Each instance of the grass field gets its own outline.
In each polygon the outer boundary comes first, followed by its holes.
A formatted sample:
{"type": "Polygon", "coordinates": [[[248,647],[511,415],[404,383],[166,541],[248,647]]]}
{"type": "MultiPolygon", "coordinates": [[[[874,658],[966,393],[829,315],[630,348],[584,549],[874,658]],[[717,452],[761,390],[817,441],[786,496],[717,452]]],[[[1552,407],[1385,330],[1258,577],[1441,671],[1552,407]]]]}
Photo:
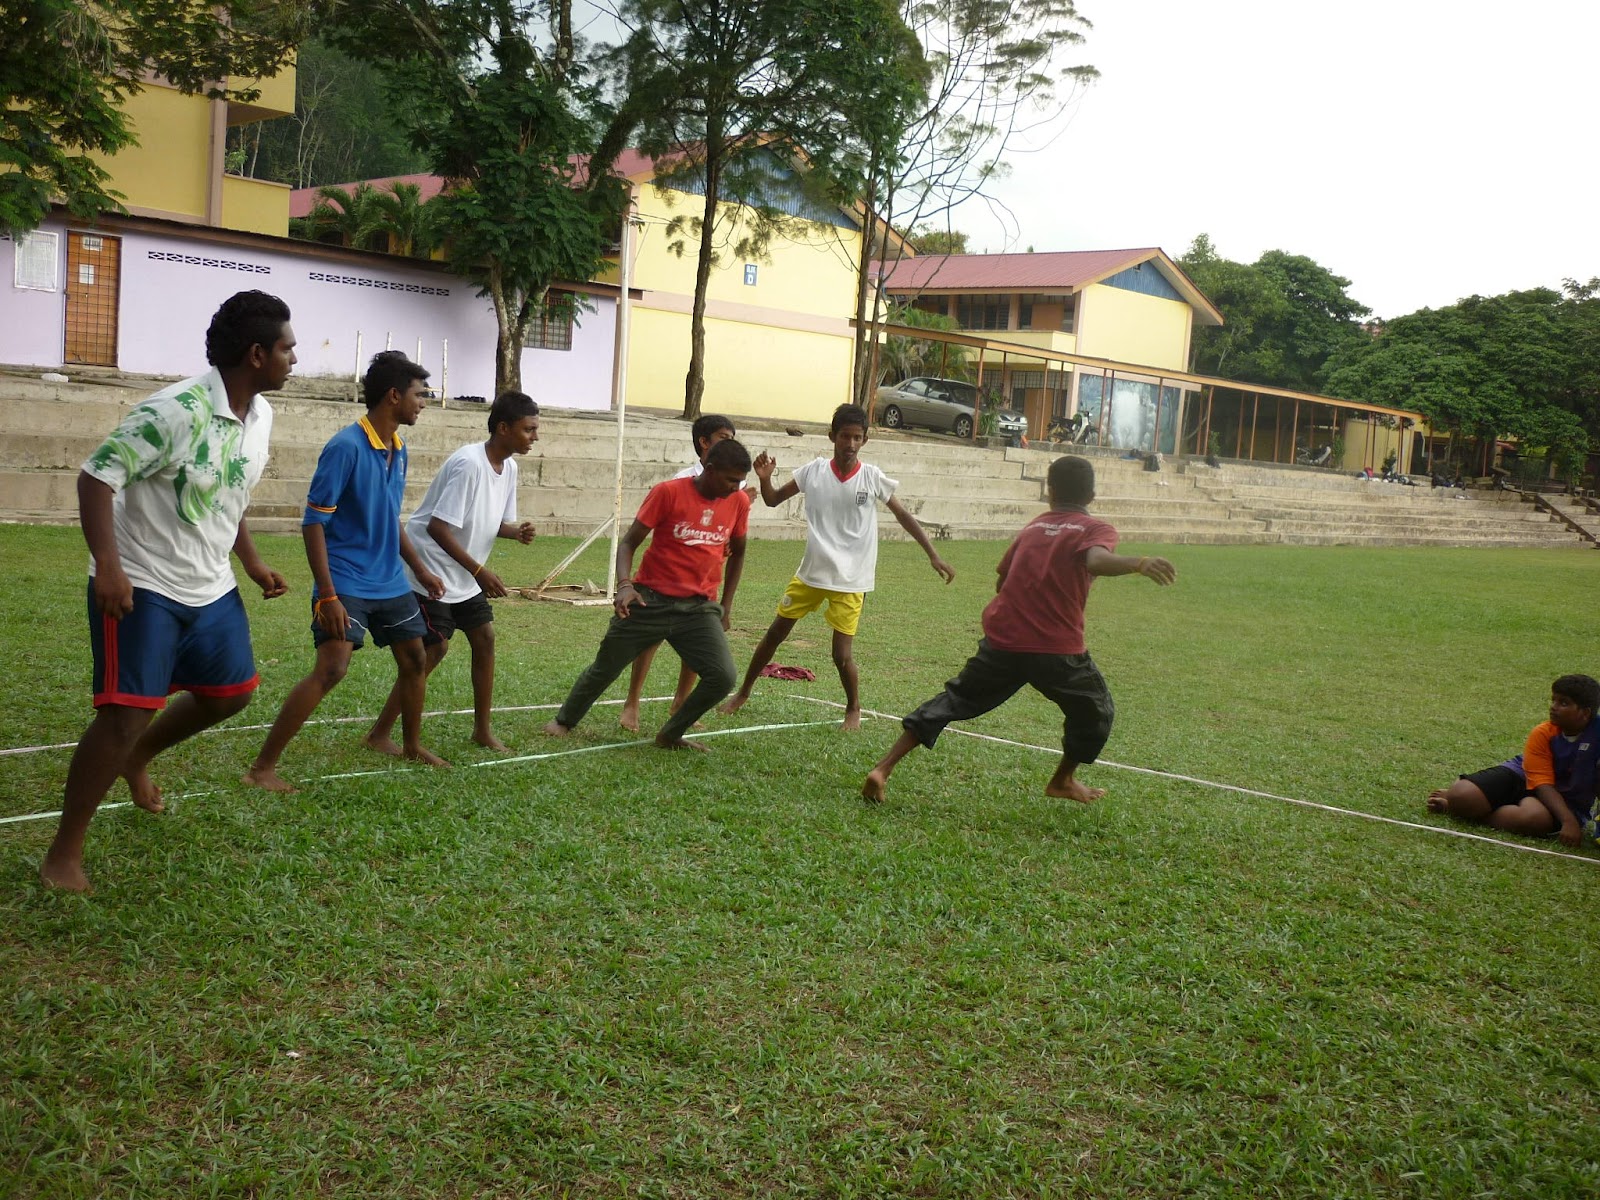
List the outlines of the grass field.
{"type": "MultiPolygon", "coordinates": [[[[766,683],[726,728],[796,724],[714,738],[706,756],[630,746],[501,765],[469,743],[470,717],[432,718],[426,740],[454,769],[398,771],[359,748],[360,722],[308,727],[282,762],[302,793],[272,797],[236,785],[280,699],[310,663],[304,559],[296,540],[262,539],[295,595],[249,605],[264,686],[246,714],[157,762],[170,812],[106,809],[89,834],[90,899],[42,892],[34,875],[54,820],[1,824],[0,1194],[47,1197],[150,1196],[1221,1196],[1590,1197],[1600,1194],[1600,855],[1551,857],[1098,765],[1082,776],[1110,793],[1092,808],[1043,800],[1060,728],[1054,708],[1028,694],[970,728],[1042,750],[951,735],[902,763],[880,808],[858,800],[860,778],[898,733],[887,719],[849,737],[823,724],[838,693],[820,620],[803,623],[778,660],[814,669],[816,684],[766,683]]],[[[1543,713],[1556,674],[1600,669],[1592,632],[1600,556],[1574,552],[1173,547],[1177,586],[1101,580],[1090,599],[1090,643],[1120,707],[1107,759],[1442,828],[1421,806],[1427,788],[1509,756],[1543,713]]],[[[0,748],[73,742],[88,718],[81,541],[73,530],[0,528],[0,748]]],[[[972,650],[1000,544],[945,544],[959,580],[943,588],[913,545],[886,544],[857,649],[867,707],[899,714],[935,691],[972,650]]],[[[497,609],[503,706],[557,704],[599,640],[605,611],[511,602],[497,609]]],[[[799,555],[798,544],[755,543],[734,617],[741,669],[799,555]]],[[[0,818],[56,809],[68,750],[0,756],[0,818]]],[[[497,730],[521,755],[622,743],[614,707],[598,707],[566,743],[538,735],[549,710],[506,712],[497,730]]],[[[366,649],[319,717],[372,715],[393,676],[388,656],[366,649]]],[[[430,709],[471,703],[461,639],[430,689],[430,709]]],[[[508,580],[533,582],[571,543],[499,550],[508,580]]],[[[670,693],[677,663],[664,651],[649,695],[670,693]]],[[[603,578],[599,553],[576,573],[603,578]]]]}

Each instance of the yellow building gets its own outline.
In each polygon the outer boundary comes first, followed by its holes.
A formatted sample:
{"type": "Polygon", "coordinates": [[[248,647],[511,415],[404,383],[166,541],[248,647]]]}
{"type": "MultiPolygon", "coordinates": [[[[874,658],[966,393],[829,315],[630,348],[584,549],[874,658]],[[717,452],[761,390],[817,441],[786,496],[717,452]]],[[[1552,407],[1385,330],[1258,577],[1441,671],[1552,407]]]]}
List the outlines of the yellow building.
{"type": "Polygon", "coordinates": [[[1177,441],[1176,420],[1185,386],[1162,375],[1186,371],[1194,324],[1222,325],[1222,315],[1166,254],[1156,247],[1127,250],[1014,254],[917,256],[882,266],[881,286],[892,302],[948,316],[961,328],[995,342],[1127,364],[1112,374],[1084,364],[1028,359],[1026,353],[989,349],[979,352],[983,383],[1028,417],[1033,437],[1042,436],[1051,419],[1080,412],[1100,424],[1104,394],[1111,392],[1110,418],[1130,428],[1103,431],[1109,444],[1156,446],[1171,453],[1177,441]]]}
{"type": "Polygon", "coordinates": [[[290,188],[286,185],[227,174],[225,167],[227,131],[231,127],[293,114],[295,107],[295,71],[291,64],[270,79],[238,82],[240,87],[260,87],[260,96],[248,103],[184,95],[156,77],[146,82],[142,91],[128,99],[123,111],[139,144],[96,160],[110,173],[109,188],[125,196],[124,205],[131,213],[208,227],[287,236],[290,188]]]}
{"type": "MultiPolygon", "coordinates": [[[[807,201],[795,183],[795,168],[774,158],[770,166],[775,184],[766,202],[793,217],[783,237],[773,239],[760,256],[741,257],[735,249],[752,227],[754,213],[738,205],[724,203],[716,235],[717,254],[706,299],[704,412],[818,422],[826,422],[835,406],[851,400],[855,292],[862,234],[855,213],[807,201]]],[[[703,212],[703,196],[678,183],[658,184],[654,162],[630,151],[615,168],[631,185],[635,222],[629,233],[630,287],[642,293],[631,306],[627,404],[681,412],[684,403],[698,243],[691,224],[703,212]]],[[[610,274],[603,282],[618,283],[620,274],[610,274]]]]}

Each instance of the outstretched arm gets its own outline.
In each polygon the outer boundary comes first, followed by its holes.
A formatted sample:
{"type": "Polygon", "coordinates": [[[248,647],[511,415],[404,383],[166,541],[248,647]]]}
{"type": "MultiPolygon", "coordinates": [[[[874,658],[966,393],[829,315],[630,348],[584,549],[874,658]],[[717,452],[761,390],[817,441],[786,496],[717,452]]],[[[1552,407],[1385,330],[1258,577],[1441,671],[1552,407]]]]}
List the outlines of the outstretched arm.
{"type": "Polygon", "coordinates": [[[763,501],[769,507],[776,507],[797,494],[799,490],[798,485],[792,478],[780,488],[773,488],[771,481],[777,465],[775,458],[763,452],[754,459],[753,468],[757,476],[763,501]]]}
{"type": "Polygon", "coordinates": [[[890,497],[887,502],[887,506],[902,528],[914,539],[927,555],[933,568],[944,580],[947,584],[953,581],[956,573],[936,552],[925,530],[910,512],[894,497],[890,497]]]}
{"type": "Polygon", "coordinates": [[[1169,561],[1161,557],[1117,555],[1101,546],[1090,547],[1085,559],[1085,565],[1090,574],[1096,576],[1115,576],[1131,574],[1140,574],[1165,587],[1175,581],[1175,569],[1169,561]]]}

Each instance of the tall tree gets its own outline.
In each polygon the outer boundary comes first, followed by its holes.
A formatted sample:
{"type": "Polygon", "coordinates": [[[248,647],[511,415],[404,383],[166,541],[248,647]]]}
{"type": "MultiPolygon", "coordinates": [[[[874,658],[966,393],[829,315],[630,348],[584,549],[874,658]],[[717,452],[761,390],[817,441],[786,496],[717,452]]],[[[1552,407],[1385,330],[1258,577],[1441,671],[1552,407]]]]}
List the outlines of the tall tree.
{"type": "Polygon", "coordinates": [[[1592,438],[1576,408],[1593,404],[1592,391],[1577,405],[1583,369],[1574,356],[1582,344],[1572,318],[1570,299],[1550,289],[1534,289],[1491,297],[1473,296],[1440,310],[1427,309],[1387,322],[1379,336],[1343,348],[1329,363],[1328,386],[1340,396],[1424,412],[1433,427],[1486,444],[1501,436],[1516,436],[1526,447],[1546,450],[1570,464],[1586,451],[1592,438]]]}
{"type": "Polygon", "coordinates": [[[1275,249],[1262,254],[1253,265],[1221,259],[1207,235],[1201,234],[1178,263],[1225,316],[1223,327],[1196,329],[1191,353],[1193,370],[1249,382],[1306,391],[1319,391],[1325,383],[1327,362],[1339,349],[1360,344],[1366,337],[1358,320],[1371,311],[1347,295],[1350,282],[1310,259],[1275,249]]]}
{"type": "Polygon", "coordinates": [[[427,160],[409,140],[414,106],[409,90],[385,88],[380,67],[353,57],[315,37],[302,43],[296,54],[296,105],[294,115],[230,128],[229,149],[242,152],[242,173],[253,178],[270,180],[301,188],[422,172],[428,168],[427,160]]]}
{"type": "Polygon", "coordinates": [[[891,0],[628,0],[622,10],[633,33],[622,51],[630,93],[642,113],[641,147],[701,194],[701,214],[684,228],[697,237],[696,278],[692,309],[690,358],[685,378],[684,417],[698,416],[704,388],[706,297],[720,237],[738,207],[754,218],[743,229],[744,249],[759,249],[762,241],[787,224],[787,215],[773,188],[775,163],[781,172],[793,161],[804,160],[828,179],[847,175],[861,158],[861,141],[878,129],[898,127],[920,87],[920,54],[891,0]]]}
{"type": "Polygon", "coordinates": [[[382,65],[386,87],[410,94],[412,138],[449,186],[433,203],[452,266],[489,298],[497,318],[496,391],[520,388],[521,349],[529,325],[544,306],[550,285],[558,279],[587,280],[604,265],[622,203],[623,187],[610,170],[627,122],[602,109],[591,76],[577,60],[570,0],[329,0],[323,34],[348,52],[382,65]]]}
{"type": "Polygon", "coordinates": [[[969,236],[963,232],[951,229],[942,229],[929,225],[922,225],[904,237],[918,255],[955,254],[968,254],[969,236]]]}
{"type": "Polygon", "coordinates": [[[202,6],[158,0],[5,0],[0,6],[5,48],[0,55],[0,231],[16,234],[39,226],[56,197],[74,217],[89,220],[119,205],[120,196],[109,189],[110,174],[92,156],[112,155],[138,141],[122,109],[127,99],[143,90],[148,71],[161,76],[183,93],[247,100],[259,93],[247,81],[278,72],[305,31],[307,4],[258,0],[202,6]]]}
{"type": "Polygon", "coordinates": [[[902,18],[923,49],[930,71],[924,103],[891,140],[866,138],[870,156],[863,164],[856,191],[866,207],[856,305],[857,329],[855,392],[858,404],[870,404],[874,385],[870,345],[884,301],[881,290],[871,286],[874,259],[897,261],[899,240],[888,235],[889,229],[907,229],[944,218],[962,203],[980,196],[1007,170],[1006,157],[1024,142],[1039,140],[1057,121],[1079,89],[1098,75],[1094,67],[1069,61],[1091,26],[1070,0],[898,0],[902,18]]]}

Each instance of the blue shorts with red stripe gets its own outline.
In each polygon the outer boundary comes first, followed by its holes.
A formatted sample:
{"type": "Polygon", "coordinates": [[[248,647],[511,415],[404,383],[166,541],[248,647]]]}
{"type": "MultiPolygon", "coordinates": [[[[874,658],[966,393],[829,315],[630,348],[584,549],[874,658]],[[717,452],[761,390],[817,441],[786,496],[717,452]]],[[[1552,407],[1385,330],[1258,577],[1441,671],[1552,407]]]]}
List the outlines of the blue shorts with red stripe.
{"type": "Polygon", "coordinates": [[[115,705],[151,709],[164,708],[169,694],[186,690],[203,697],[226,697],[252,692],[259,684],[245,610],[237,588],[206,606],[190,607],[147,589],[133,588],[133,610],[118,621],[96,610],[92,578],[88,590],[88,610],[94,666],[94,706],[115,705]]]}

